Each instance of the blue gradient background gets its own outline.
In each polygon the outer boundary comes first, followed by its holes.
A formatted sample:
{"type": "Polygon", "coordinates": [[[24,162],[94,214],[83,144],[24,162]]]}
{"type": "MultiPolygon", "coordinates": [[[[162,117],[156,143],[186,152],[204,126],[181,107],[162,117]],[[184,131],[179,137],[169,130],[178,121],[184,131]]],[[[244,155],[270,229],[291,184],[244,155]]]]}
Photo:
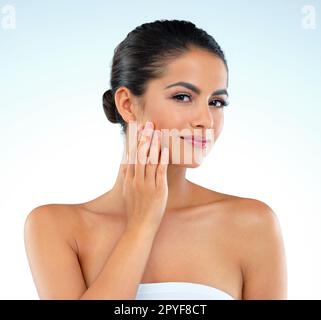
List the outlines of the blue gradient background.
{"type": "Polygon", "coordinates": [[[24,253],[23,240],[23,225],[26,215],[36,206],[47,203],[70,203],[87,201],[107,191],[113,184],[121,157],[122,145],[119,126],[107,122],[101,104],[101,94],[109,88],[110,67],[114,48],[133,29],[140,24],[158,19],[179,19],[190,20],[213,36],[224,50],[230,68],[230,104],[225,110],[225,124],[222,134],[212,152],[199,168],[188,171],[187,177],[191,180],[218,191],[261,200],[270,205],[279,217],[286,246],[289,282],[289,299],[320,299],[321,271],[320,247],[321,243],[321,171],[320,167],[321,117],[320,105],[321,101],[321,1],[200,1],[194,2],[174,1],[0,1],[0,10],[6,3],[16,7],[16,30],[0,30],[0,144],[1,150],[0,177],[0,249],[5,257],[0,267],[0,299],[38,299],[24,253]],[[314,5],[316,12],[316,30],[302,29],[303,5],[314,5]]]}

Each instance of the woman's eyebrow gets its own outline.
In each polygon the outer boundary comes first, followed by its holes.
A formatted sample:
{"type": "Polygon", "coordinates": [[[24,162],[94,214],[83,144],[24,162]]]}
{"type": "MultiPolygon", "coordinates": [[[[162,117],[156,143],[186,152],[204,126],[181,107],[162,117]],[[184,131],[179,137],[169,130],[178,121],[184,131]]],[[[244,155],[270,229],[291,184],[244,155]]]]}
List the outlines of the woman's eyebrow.
{"type": "MultiPolygon", "coordinates": [[[[199,88],[192,84],[187,82],[183,82],[182,81],[166,86],[165,89],[175,86],[183,86],[193,91],[197,94],[200,94],[201,92],[201,90],[199,88]]],[[[219,89],[212,92],[211,96],[212,95],[224,95],[228,96],[228,93],[226,89],[219,89]]]]}

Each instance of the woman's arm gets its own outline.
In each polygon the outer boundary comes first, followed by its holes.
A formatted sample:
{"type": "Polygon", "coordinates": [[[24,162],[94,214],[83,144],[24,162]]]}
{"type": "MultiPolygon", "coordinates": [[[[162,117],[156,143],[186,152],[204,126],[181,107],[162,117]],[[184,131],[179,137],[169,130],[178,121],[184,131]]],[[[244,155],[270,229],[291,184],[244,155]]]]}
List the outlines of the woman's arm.
{"type": "Polygon", "coordinates": [[[25,223],[25,245],[28,259],[32,274],[40,299],[134,299],[148,259],[152,245],[156,229],[144,227],[127,229],[122,235],[109,257],[100,273],[88,289],[87,289],[82,273],[77,254],[70,244],[56,218],[56,213],[48,206],[39,207],[33,210],[28,216],[25,223]]]}
{"type": "Polygon", "coordinates": [[[28,215],[25,224],[25,244],[31,270],[40,298],[47,299],[134,299],[150,254],[153,241],[163,217],[168,197],[167,174],[167,167],[169,160],[168,152],[161,151],[161,131],[151,129],[154,125],[150,122],[150,126],[146,125],[145,130],[140,132],[137,149],[133,141],[128,151],[129,155],[122,167],[122,171],[124,183],[122,192],[126,203],[127,224],[124,232],[108,258],[102,270],[90,287],[86,288],[76,252],[72,249],[71,240],[67,238],[69,232],[63,232],[57,221],[56,212],[52,212],[49,206],[42,206],[35,209],[28,215]],[[150,157],[156,157],[157,161],[147,162],[149,149],[151,150],[150,157]],[[131,161],[138,157],[141,161],[131,161]]]}
{"type": "Polygon", "coordinates": [[[270,207],[264,203],[254,199],[247,212],[248,223],[245,228],[244,233],[242,253],[243,291],[243,295],[242,299],[265,299],[269,300],[278,299],[287,299],[287,272],[285,251],[280,226],[277,217],[270,207]]]}

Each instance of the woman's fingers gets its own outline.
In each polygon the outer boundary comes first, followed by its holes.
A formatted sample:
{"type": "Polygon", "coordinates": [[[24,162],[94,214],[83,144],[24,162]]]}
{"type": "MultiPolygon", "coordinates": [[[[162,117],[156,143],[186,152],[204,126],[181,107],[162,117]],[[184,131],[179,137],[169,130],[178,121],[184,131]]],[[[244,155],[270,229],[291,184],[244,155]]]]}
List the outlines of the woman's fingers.
{"type": "Polygon", "coordinates": [[[127,167],[126,178],[129,180],[135,179],[142,187],[145,182],[150,182],[154,187],[161,186],[166,186],[167,180],[167,170],[169,159],[168,148],[161,149],[162,146],[161,141],[162,134],[160,130],[153,130],[154,127],[152,122],[147,122],[140,132],[138,132],[138,139],[137,144],[133,143],[129,147],[128,163],[127,167]]]}
{"type": "MultiPolygon", "coordinates": [[[[125,148],[125,154],[123,158],[123,170],[124,178],[129,180],[129,179],[133,180],[135,173],[135,164],[137,160],[137,146],[138,144],[137,139],[141,133],[141,132],[143,128],[143,124],[139,124],[137,128],[137,132],[135,134],[133,138],[129,139],[129,143],[128,148],[125,148]]],[[[132,134],[132,130],[129,130],[130,134],[132,134]]]]}
{"type": "Polygon", "coordinates": [[[141,134],[140,138],[138,142],[137,151],[137,160],[135,166],[135,180],[137,177],[138,181],[144,182],[145,178],[145,167],[147,162],[148,154],[153,134],[153,123],[151,122],[147,122],[141,134]]]}
{"type": "Polygon", "coordinates": [[[162,145],[160,130],[154,130],[152,122],[150,126],[146,125],[143,132],[139,135],[137,146],[135,137],[135,143],[130,146],[125,184],[123,187],[123,193],[126,204],[126,211],[128,215],[128,226],[135,225],[138,223],[149,222],[152,226],[159,225],[165,211],[168,196],[167,175],[168,153],[162,152],[160,160],[159,157],[162,145]]]}
{"type": "Polygon", "coordinates": [[[168,147],[163,147],[165,148],[161,149],[161,153],[160,162],[157,168],[156,177],[156,187],[159,188],[166,188],[167,184],[167,171],[169,160],[169,151],[168,147]]]}
{"type": "Polygon", "coordinates": [[[160,146],[160,139],[161,131],[159,130],[155,130],[153,136],[150,147],[148,159],[147,164],[145,168],[145,179],[150,179],[154,187],[156,186],[156,182],[155,180],[156,176],[156,172],[157,166],[159,162],[160,146]]]}
{"type": "Polygon", "coordinates": [[[133,160],[132,161],[133,155],[132,146],[129,146],[128,148],[128,152],[125,166],[124,177],[125,182],[129,182],[133,177],[134,175],[133,160]]]}

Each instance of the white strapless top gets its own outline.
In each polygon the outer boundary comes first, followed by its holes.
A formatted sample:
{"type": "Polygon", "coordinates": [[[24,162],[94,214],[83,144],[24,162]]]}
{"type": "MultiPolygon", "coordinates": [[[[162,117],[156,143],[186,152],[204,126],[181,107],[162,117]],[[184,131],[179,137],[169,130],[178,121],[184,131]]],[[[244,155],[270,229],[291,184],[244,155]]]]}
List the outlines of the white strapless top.
{"type": "Polygon", "coordinates": [[[140,283],[137,291],[136,300],[167,300],[165,299],[172,300],[204,300],[234,300],[234,298],[229,294],[221,290],[214,287],[202,284],[197,283],[185,282],[160,282],[158,283],[140,283]]]}

